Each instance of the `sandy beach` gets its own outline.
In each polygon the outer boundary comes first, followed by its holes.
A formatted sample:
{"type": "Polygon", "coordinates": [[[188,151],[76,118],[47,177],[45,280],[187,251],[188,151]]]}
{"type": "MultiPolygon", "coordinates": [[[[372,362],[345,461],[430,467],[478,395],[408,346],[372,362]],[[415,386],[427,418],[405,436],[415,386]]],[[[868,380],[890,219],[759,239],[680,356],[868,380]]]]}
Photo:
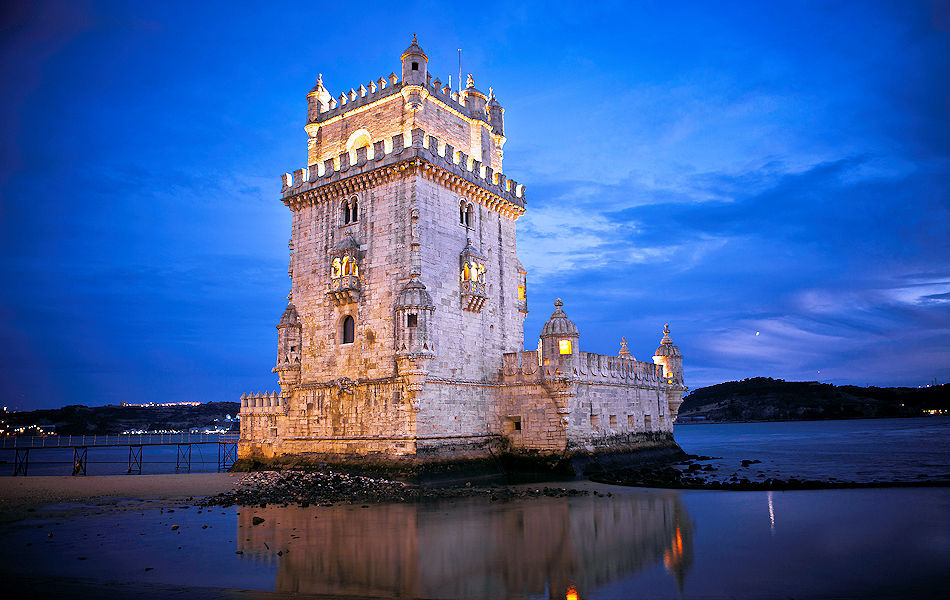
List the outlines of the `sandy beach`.
{"type": "Polygon", "coordinates": [[[154,502],[159,504],[179,502],[185,498],[212,495],[230,490],[243,474],[215,473],[196,474],[120,475],[78,477],[68,476],[7,477],[0,479],[0,521],[17,520],[37,511],[41,507],[60,503],[105,504],[114,505],[121,500],[154,502]]]}

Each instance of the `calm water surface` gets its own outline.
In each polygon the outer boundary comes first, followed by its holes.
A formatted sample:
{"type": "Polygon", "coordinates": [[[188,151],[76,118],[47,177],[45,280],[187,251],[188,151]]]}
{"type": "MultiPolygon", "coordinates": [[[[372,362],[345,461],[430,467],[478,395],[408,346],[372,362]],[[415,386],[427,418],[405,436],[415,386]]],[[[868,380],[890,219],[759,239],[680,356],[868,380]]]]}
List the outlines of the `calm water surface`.
{"type": "MultiPolygon", "coordinates": [[[[82,519],[34,519],[0,527],[0,580],[14,583],[23,577],[92,579],[97,582],[124,582],[271,591],[339,597],[480,598],[704,598],[950,597],[950,488],[920,488],[758,492],[670,491],[600,486],[612,495],[493,503],[485,499],[450,500],[431,504],[309,507],[139,509],[134,511],[99,508],[82,519]]],[[[948,472],[948,419],[680,426],[676,436],[688,452],[717,456],[725,467],[745,458],[762,460],[764,469],[803,476],[903,480],[948,472]]]]}
{"type": "Polygon", "coordinates": [[[825,479],[834,478],[861,482],[941,480],[950,479],[950,416],[905,419],[874,419],[827,421],[684,425],[675,427],[675,438],[686,452],[722,458],[712,463],[720,467],[720,474],[729,475],[736,473],[750,478],[760,471],[764,477],[825,479]],[[746,469],[740,468],[741,459],[763,461],[746,469]]]}
{"type": "Polygon", "coordinates": [[[425,598],[572,598],[607,598],[950,597],[950,490],[939,488],[806,491],[798,492],[674,492],[614,487],[611,497],[587,497],[494,503],[480,498],[419,505],[396,505],[222,509],[177,508],[173,513],[154,510],[99,515],[72,521],[38,520],[7,526],[0,536],[0,575],[8,582],[22,575],[89,578],[105,582],[129,582],[235,588],[337,596],[425,598]]]}

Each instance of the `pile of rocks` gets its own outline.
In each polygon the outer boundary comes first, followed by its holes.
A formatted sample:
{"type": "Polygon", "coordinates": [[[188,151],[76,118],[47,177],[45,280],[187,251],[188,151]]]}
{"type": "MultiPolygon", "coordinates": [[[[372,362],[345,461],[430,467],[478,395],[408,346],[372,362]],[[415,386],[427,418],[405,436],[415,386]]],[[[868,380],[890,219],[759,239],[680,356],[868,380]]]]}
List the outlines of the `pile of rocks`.
{"type": "Polygon", "coordinates": [[[424,487],[411,485],[401,482],[338,472],[328,469],[317,471],[267,471],[248,474],[240,480],[233,491],[205,498],[199,504],[206,506],[257,505],[264,506],[268,504],[309,506],[314,505],[327,505],[340,502],[362,504],[388,502],[411,502],[450,498],[473,497],[485,497],[493,501],[500,501],[533,497],[561,497],[587,495],[587,490],[548,487],[528,488],[492,485],[488,486],[473,486],[469,483],[456,487],[424,487]]]}

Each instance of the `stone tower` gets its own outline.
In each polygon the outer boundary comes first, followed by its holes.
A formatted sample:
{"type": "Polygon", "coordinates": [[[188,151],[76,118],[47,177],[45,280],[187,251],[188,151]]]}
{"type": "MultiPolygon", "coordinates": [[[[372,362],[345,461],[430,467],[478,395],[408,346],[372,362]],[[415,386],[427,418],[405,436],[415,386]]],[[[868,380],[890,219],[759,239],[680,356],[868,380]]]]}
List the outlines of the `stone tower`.
{"type": "Polygon", "coordinates": [[[428,58],[414,37],[401,57],[402,79],[392,73],[332,98],[320,77],[307,96],[308,167],[285,178],[282,198],[292,213],[291,301],[279,326],[280,404],[277,432],[284,448],[295,448],[294,439],[304,440],[301,451],[319,437],[334,440],[327,449],[416,453],[455,436],[476,436],[452,443],[477,446],[484,441],[487,400],[481,387],[497,379],[503,353],[523,350],[523,320],[527,312],[524,270],[516,255],[515,221],[524,211],[524,189],[502,175],[503,108],[476,88],[471,75],[465,90],[452,90],[428,72],[428,58]],[[354,440],[386,433],[367,445],[354,440]]]}
{"type": "Polygon", "coordinates": [[[672,443],[672,424],[683,392],[681,356],[663,355],[663,365],[580,352],[578,330],[557,301],[536,350],[524,352],[523,323],[527,310],[526,271],[517,258],[516,221],[525,211],[524,187],[503,175],[504,111],[491,89],[484,95],[469,74],[465,88],[455,91],[430,74],[427,56],[415,38],[401,56],[401,79],[394,73],[332,97],[320,76],[307,96],[308,166],[282,177],[282,202],[292,213],[290,288],[287,308],[277,326],[279,392],[242,397],[240,457],[313,454],[336,459],[377,454],[389,460],[418,461],[485,457],[503,448],[557,453],[611,451],[672,443]]]}

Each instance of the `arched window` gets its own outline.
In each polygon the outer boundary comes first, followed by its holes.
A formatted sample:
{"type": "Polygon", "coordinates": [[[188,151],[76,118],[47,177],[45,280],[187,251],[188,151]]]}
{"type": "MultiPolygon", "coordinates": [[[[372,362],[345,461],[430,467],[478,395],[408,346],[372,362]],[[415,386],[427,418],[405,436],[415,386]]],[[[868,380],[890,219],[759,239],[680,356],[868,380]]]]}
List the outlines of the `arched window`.
{"type": "Polygon", "coordinates": [[[471,229],[474,225],[475,217],[473,204],[469,203],[466,209],[465,216],[465,226],[471,229]]]}
{"type": "Polygon", "coordinates": [[[341,204],[341,224],[346,225],[350,223],[350,214],[349,205],[348,201],[344,200],[341,204]]]}
{"type": "Polygon", "coordinates": [[[460,202],[459,215],[459,225],[465,225],[466,205],[464,200],[460,202]]]}
{"type": "Polygon", "coordinates": [[[351,344],[354,342],[355,324],[353,317],[348,315],[344,319],[342,325],[342,344],[351,344]]]}
{"type": "Polygon", "coordinates": [[[354,223],[358,221],[358,200],[356,196],[353,196],[350,201],[350,217],[349,222],[354,223]]]}

